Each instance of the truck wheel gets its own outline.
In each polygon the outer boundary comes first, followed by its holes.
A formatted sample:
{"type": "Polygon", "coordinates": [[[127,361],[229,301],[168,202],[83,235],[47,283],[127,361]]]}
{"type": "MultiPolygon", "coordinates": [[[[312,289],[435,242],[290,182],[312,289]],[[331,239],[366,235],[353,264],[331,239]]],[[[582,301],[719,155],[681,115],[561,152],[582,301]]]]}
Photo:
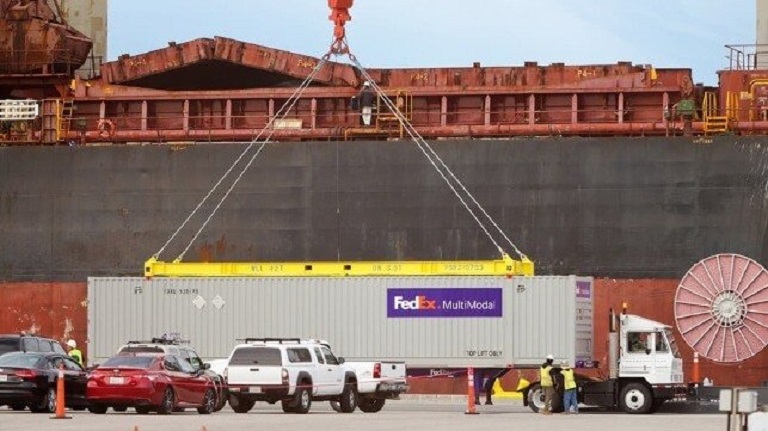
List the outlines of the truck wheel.
{"type": "Polygon", "coordinates": [[[347,382],[340,397],[340,411],[343,413],[353,413],[357,407],[357,397],[356,382],[347,382]]]}
{"type": "Polygon", "coordinates": [[[530,386],[528,393],[528,404],[531,409],[534,413],[537,413],[543,409],[545,405],[545,399],[544,392],[541,387],[540,383],[535,383],[530,386]]]}
{"type": "Polygon", "coordinates": [[[651,391],[646,385],[639,383],[629,383],[622,389],[619,400],[620,406],[624,412],[632,414],[642,414],[649,413],[653,405],[653,397],[651,391]]]}
{"type": "Polygon", "coordinates": [[[365,399],[360,400],[358,408],[363,412],[368,413],[376,413],[382,410],[385,404],[386,399],[363,398],[365,399]]]}
{"type": "Polygon", "coordinates": [[[253,407],[256,401],[252,400],[248,400],[235,395],[230,394],[229,403],[232,409],[237,413],[248,413],[253,407]]]}
{"type": "Polygon", "coordinates": [[[292,400],[282,400],[281,403],[282,409],[284,413],[295,413],[294,401],[292,400]]]}
{"type": "Polygon", "coordinates": [[[295,397],[294,403],[294,407],[295,413],[304,414],[308,413],[311,407],[312,401],[312,397],[310,392],[306,385],[302,384],[297,390],[295,397]]]}

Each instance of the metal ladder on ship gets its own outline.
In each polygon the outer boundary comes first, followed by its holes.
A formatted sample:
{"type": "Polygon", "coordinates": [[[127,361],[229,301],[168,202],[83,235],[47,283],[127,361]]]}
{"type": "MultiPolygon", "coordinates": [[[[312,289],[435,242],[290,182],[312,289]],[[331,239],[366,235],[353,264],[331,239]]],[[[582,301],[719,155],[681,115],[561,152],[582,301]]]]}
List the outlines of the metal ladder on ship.
{"type": "Polygon", "coordinates": [[[732,125],[735,124],[737,104],[738,102],[736,93],[730,92],[726,92],[726,104],[725,115],[720,115],[717,94],[713,92],[705,92],[702,104],[703,130],[705,135],[712,135],[728,133],[732,130],[732,125]]]}
{"type": "Polygon", "coordinates": [[[68,137],[71,127],[75,108],[73,99],[44,99],[42,106],[42,126],[41,130],[42,134],[41,139],[44,144],[55,144],[65,141],[68,137]]]}

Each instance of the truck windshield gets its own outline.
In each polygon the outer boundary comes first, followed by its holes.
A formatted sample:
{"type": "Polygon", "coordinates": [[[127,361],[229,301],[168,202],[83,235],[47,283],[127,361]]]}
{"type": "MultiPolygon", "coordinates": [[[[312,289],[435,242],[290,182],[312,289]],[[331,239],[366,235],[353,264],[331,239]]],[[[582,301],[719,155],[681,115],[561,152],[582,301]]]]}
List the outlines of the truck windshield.
{"type": "Polygon", "coordinates": [[[671,330],[668,329],[664,331],[664,333],[670,347],[670,349],[672,353],[675,358],[679,358],[680,356],[678,348],[673,334],[671,330]]]}

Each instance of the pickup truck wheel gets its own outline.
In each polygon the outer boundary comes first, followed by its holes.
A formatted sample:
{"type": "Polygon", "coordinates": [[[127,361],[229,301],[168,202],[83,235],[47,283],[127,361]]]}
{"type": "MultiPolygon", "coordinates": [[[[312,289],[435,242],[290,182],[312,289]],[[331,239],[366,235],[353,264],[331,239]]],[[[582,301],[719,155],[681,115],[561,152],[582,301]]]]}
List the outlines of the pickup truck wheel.
{"type": "Polygon", "coordinates": [[[232,409],[237,413],[248,413],[253,407],[256,401],[244,399],[236,395],[231,394],[229,398],[229,402],[232,409]]]}
{"type": "Polygon", "coordinates": [[[346,383],[343,391],[340,397],[340,413],[353,413],[357,406],[357,397],[356,382],[350,382],[346,383]]]}
{"type": "Polygon", "coordinates": [[[330,401],[331,408],[336,412],[339,413],[341,413],[341,407],[339,402],[337,401],[330,401]]]}
{"type": "Polygon", "coordinates": [[[620,395],[619,402],[621,407],[624,412],[632,414],[642,414],[649,413],[653,406],[653,397],[651,391],[646,385],[639,383],[630,383],[623,388],[620,395]]]}
{"type": "Polygon", "coordinates": [[[282,409],[284,413],[295,413],[294,401],[292,400],[282,400],[281,403],[282,409]]]}
{"type": "Polygon", "coordinates": [[[359,401],[359,408],[362,412],[369,413],[376,413],[382,410],[385,404],[386,400],[382,399],[365,398],[359,401]]]}
{"type": "Polygon", "coordinates": [[[528,392],[528,404],[531,409],[534,413],[538,413],[544,408],[545,404],[545,397],[544,392],[541,387],[540,383],[534,383],[530,388],[528,392]]]}
{"type": "Polygon", "coordinates": [[[135,409],[137,414],[142,415],[147,415],[150,411],[150,407],[146,406],[136,406],[135,409]]]}
{"type": "Polygon", "coordinates": [[[311,394],[308,388],[304,387],[298,387],[296,393],[294,403],[294,409],[295,413],[301,414],[305,414],[309,412],[312,403],[312,399],[311,394]]]}

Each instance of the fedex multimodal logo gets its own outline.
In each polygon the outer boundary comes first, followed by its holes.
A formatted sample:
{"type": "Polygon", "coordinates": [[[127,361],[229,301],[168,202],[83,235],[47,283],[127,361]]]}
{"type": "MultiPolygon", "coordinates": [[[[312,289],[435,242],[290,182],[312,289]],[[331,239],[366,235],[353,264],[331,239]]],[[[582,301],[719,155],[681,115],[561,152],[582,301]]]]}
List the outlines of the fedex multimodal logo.
{"type": "Polygon", "coordinates": [[[458,288],[454,289],[438,288],[432,289],[428,288],[422,289],[394,289],[387,289],[387,316],[391,318],[423,318],[438,317],[442,318],[463,317],[502,317],[502,288],[458,288]]]}

